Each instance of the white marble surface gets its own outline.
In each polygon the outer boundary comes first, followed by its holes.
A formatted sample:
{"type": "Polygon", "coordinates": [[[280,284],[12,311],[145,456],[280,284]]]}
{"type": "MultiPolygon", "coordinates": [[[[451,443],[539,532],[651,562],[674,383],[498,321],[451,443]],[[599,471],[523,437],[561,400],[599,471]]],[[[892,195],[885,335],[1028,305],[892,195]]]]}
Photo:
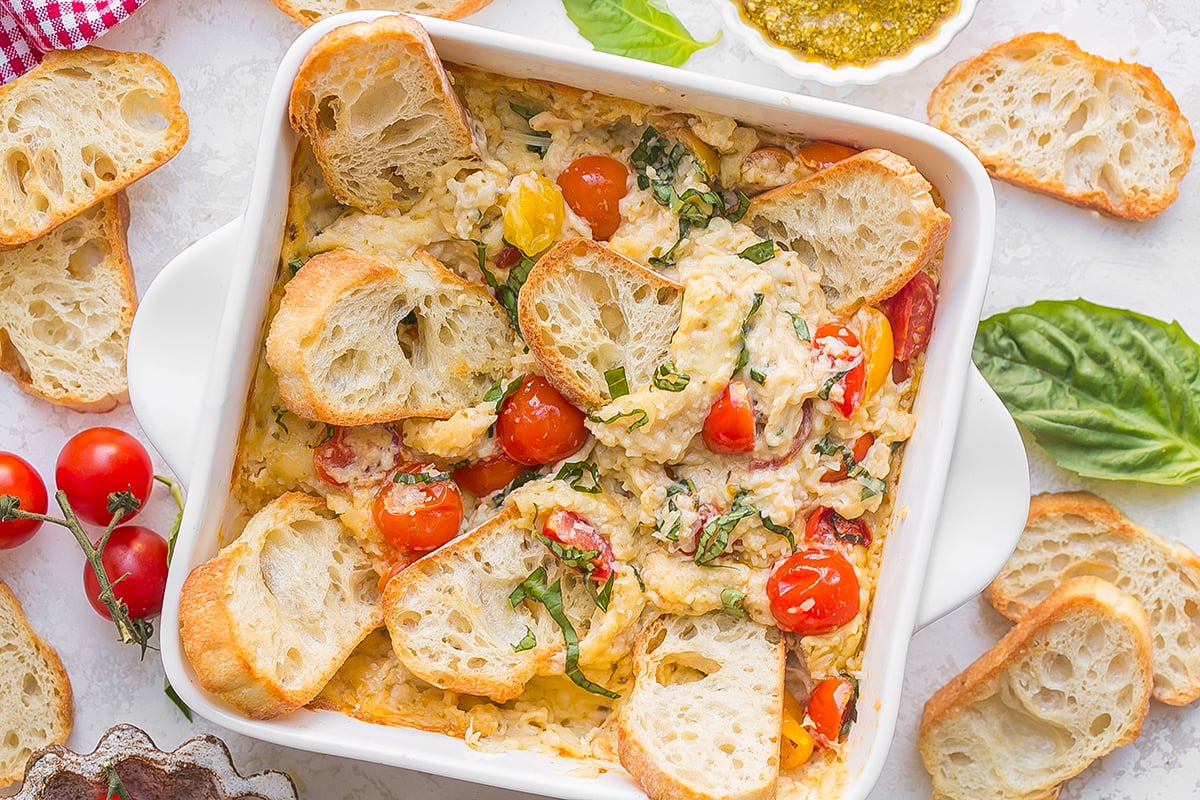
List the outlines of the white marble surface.
{"type": "MultiPolygon", "coordinates": [[[[110,48],[145,50],[162,60],[178,77],[192,130],[190,143],[176,159],[129,190],[132,218],[130,245],[142,290],[175,253],[237,214],[245,201],[264,102],[275,64],[300,27],[263,0],[154,1],[99,43],[110,48]]],[[[198,719],[188,724],[162,693],[162,671],[154,652],[139,663],[136,649],[116,645],[111,626],[90,611],[79,585],[83,559],[65,531],[45,529],[30,545],[0,553],[0,576],[23,601],[34,626],[59,649],[76,689],[76,726],[68,744],[89,751],[104,730],[118,722],[132,722],[149,732],[160,745],[173,747],[190,735],[207,730],[225,738],[243,772],[275,767],[289,772],[306,798],[517,798],[521,795],[333,757],[308,754],[246,739],[198,719]]],[[[1200,233],[1200,174],[1184,181],[1179,201],[1157,219],[1146,223],[1116,222],[998,183],[998,236],[986,314],[1042,298],[1084,298],[1178,321],[1200,340],[1200,283],[1196,275],[1200,233]]],[[[1062,31],[1096,53],[1147,63],[1157,71],[1191,121],[1200,120],[1200,14],[1194,0],[983,0],[974,20],[945,53],[910,74],[873,87],[831,89],[803,84],[756,62],[731,36],[693,57],[686,68],[848,101],[922,119],[927,93],[950,65],[995,41],[1032,29],[1062,31]]],[[[872,799],[928,797],[931,788],[915,751],[920,706],[933,690],[991,645],[1009,625],[977,599],[914,637],[905,683],[906,697],[888,763],[872,799]]],[[[1176,709],[1153,703],[1141,739],[1100,761],[1066,785],[1062,800],[1200,796],[1200,707],[1176,709]]],[[[1029,441],[1034,489],[1087,488],[1106,496],[1143,523],[1200,551],[1200,487],[1177,489],[1083,480],[1059,470],[1029,441]]],[[[19,452],[50,476],[59,447],[72,433],[101,423],[139,432],[128,406],[98,417],[60,410],[25,395],[7,380],[0,380],[0,449],[19,452]]],[[[498,0],[468,22],[586,46],[569,24],[557,0],[498,0]]],[[[671,0],[670,5],[700,39],[713,35],[718,21],[707,0],[671,0]]],[[[164,531],[173,513],[166,495],[157,495],[142,517],[164,531]]]]}

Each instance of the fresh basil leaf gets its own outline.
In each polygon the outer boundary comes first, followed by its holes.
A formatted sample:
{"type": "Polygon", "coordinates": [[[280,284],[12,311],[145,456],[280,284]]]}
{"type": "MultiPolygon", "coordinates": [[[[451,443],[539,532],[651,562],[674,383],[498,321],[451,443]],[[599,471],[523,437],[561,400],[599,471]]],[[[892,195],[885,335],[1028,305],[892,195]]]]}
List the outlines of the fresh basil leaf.
{"type": "Polygon", "coordinates": [[[434,483],[448,480],[452,477],[450,473],[426,473],[422,472],[414,473],[410,473],[402,471],[397,471],[393,477],[393,483],[412,485],[427,483],[434,483]]]}
{"type": "Polygon", "coordinates": [[[811,334],[808,326],[805,320],[798,315],[791,312],[787,312],[791,318],[794,331],[799,341],[807,343],[811,341],[811,334]]]}
{"type": "Polygon", "coordinates": [[[631,432],[647,424],[648,422],[648,413],[643,409],[639,408],[635,408],[629,411],[617,413],[606,419],[603,418],[594,412],[588,412],[587,417],[590,421],[606,424],[610,424],[624,418],[633,418],[632,423],[628,426],[627,431],[631,432]]]}
{"type": "Polygon", "coordinates": [[[514,653],[520,653],[534,648],[537,643],[533,630],[527,624],[526,629],[526,633],[520,642],[511,645],[513,649],[514,653]]]}
{"type": "Polygon", "coordinates": [[[746,594],[738,589],[732,588],[727,588],[721,591],[721,598],[723,607],[726,612],[739,616],[746,617],[748,615],[743,605],[746,594]]]}
{"type": "Polygon", "coordinates": [[[568,16],[581,35],[600,51],[679,67],[695,52],[716,42],[721,34],[706,42],[697,41],[668,9],[662,0],[562,0],[568,16]]]}
{"type": "Polygon", "coordinates": [[[1130,311],[1079,301],[1042,301],[989,317],[981,322],[974,346],[974,361],[1015,418],[1028,429],[1060,466],[1091,478],[1135,480],[1166,485],[1183,485],[1200,479],[1200,348],[1176,322],[1168,323],[1130,311]]]}
{"type": "Polygon", "coordinates": [[[653,386],[664,391],[675,392],[681,392],[689,383],[691,378],[688,374],[679,372],[672,361],[667,361],[660,365],[656,370],[652,378],[653,386]]]}
{"type": "Polygon", "coordinates": [[[561,582],[557,580],[551,585],[546,586],[547,574],[544,567],[538,567],[509,595],[510,605],[515,608],[519,603],[526,600],[541,603],[562,631],[566,650],[565,655],[565,673],[574,683],[587,691],[613,699],[619,699],[619,695],[587,679],[579,668],[579,641],[577,633],[565,613],[561,591],[561,582]]]}
{"type": "Polygon", "coordinates": [[[606,381],[611,399],[616,399],[630,393],[625,370],[623,365],[604,371],[604,377],[606,381]]]}
{"type": "Polygon", "coordinates": [[[565,463],[555,477],[555,480],[569,481],[569,487],[576,491],[591,494],[598,494],[602,492],[597,464],[585,461],[565,463]]]}
{"type": "Polygon", "coordinates": [[[750,246],[744,249],[738,253],[739,257],[743,258],[757,264],[761,264],[774,258],[776,250],[774,241],[768,239],[750,246]]]}

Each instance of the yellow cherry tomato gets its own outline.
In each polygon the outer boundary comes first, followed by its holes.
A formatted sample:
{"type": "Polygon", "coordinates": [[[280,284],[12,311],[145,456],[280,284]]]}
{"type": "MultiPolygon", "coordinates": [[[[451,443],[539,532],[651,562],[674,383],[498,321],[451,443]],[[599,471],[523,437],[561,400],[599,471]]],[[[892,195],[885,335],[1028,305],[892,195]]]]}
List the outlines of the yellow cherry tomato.
{"type": "Polygon", "coordinates": [[[793,769],[807,762],[813,753],[815,744],[813,737],[803,726],[804,710],[791,693],[784,690],[783,714],[781,732],[781,751],[780,768],[785,769],[793,769]]]}
{"type": "Polygon", "coordinates": [[[890,322],[884,313],[873,307],[865,307],[862,313],[863,321],[860,339],[867,362],[864,392],[866,398],[873,396],[886,381],[894,360],[894,341],[890,322]]]}
{"type": "Polygon", "coordinates": [[[565,217],[565,203],[558,186],[551,180],[541,175],[532,173],[517,177],[511,185],[503,215],[504,236],[509,243],[531,257],[547,249],[554,242],[560,231],[565,217]]]}

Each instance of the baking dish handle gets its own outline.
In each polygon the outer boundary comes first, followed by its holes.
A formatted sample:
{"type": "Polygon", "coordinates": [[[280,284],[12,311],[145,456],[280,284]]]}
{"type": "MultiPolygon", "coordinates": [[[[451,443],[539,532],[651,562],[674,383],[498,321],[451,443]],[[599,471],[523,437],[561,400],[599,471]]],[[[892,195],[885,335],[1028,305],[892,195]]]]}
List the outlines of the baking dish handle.
{"type": "Polygon", "coordinates": [[[915,624],[918,630],[962,605],[988,585],[1011,555],[1027,519],[1029,500],[1029,473],[1024,446],[1011,415],[977,369],[971,365],[942,507],[935,533],[915,624]]]}
{"type": "Polygon", "coordinates": [[[128,348],[127,369],[131,405],[144,432],[181,482],[189,485],[202,399],[234,265],[233,257],[242,221],[240,216],[186,248],[163,268],[143,295],[133,322],[128,348]]]}

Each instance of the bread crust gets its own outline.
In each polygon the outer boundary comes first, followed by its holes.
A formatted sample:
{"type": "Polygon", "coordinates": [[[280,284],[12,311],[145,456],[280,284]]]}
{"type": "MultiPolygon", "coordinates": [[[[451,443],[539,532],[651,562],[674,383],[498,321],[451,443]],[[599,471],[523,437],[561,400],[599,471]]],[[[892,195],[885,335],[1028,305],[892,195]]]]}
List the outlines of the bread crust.
{"type": "MultiPolygon", "coordinates": [[[[355,23],[334,29],[321,38],[306,55],[297,73],[289,100],[289,120],[294,130],[308,138],[330,189],[339,202],[379,214],[398,205],[389,192],[386,197],[377,187],[353,186],[337,168],[335,136],[321,120],[322,109],[317,97],[317,88],[321,78],[335,70],[335,62],[345,55],[359,50],[381,63],[415,45],[422,52],[420,57],[406,59],[402,66],[410,72],[424,73],[421,78],[429,83],[440,99],[439,118],[448,129],[438,138],[460,140],[458,159],[478,158],[479,153],[469,116],[455,94],[447,73],[425,29],[415,20],[402,13],[367,22],[355,23]]],[[[403,179],[419,190],[433,189],[426,175],[402,175],[403,179]]],[[[374,153],[377,161],[384,154],[374,153]]],[[[410,75],[407,81],[417,83],[410,75]]]]}
{"type": "MultiPolygon", "coordinates": [[[[119,300],[120,318],[117,328],[126,345],[138,302],[133,267],[127,248],[127,235],[130,219],[126,196],[123,191],[106,197],[81,214],[97,213],[101,221],[102,235],[109,248],[109,254],[105,259],[109,272],[120,286],[121,296],[119,300]]],[[[103,413],[128,400],[128,391],[124,373],[124,357],[120,365],[121,375],[110,376],[109,387],[94,387],[89,394],[53,391],[34,375],[28,363],[0,326],[0,369],[10,374],[23,391],[52,403],[83,412],[103,413]]],[[[37,247],[39,239],[24,245],[15,246],[8,251],[13,258],[20,258],[21,247],[37,247]]],[[[65,273],[70,267],[65,262],[61,266],[65,273]]],[[[53,230],[43,236],[52,237],[56,235],[53,230]]],[[[85,354],[75,354],[75,358],[85,358],[85,354]]],[[[108,306],[114,305],[110,299],[108,306]]]]}
{"type": "MultiPolygon", "coordinates": [[[[373,0],[370,7],[382,10],[393,10],[399,12],[419,14],[447,19],[459,19],[483,8],[489,4],[492,0],[461,0],[443,3],[445,10],[426,10],[421,8],[422,0],[373,0]]],[[[316,7],[317,3],[293,2],[286,0],[272,0],[273,4],[283,12],[307,27],[335,13],[340,13],[357,10],[362,7],[359,3],[340,0],[336,4],[340,7],[334,12],[322,12],[316,7]]]]}
{"type": "MultiPolygon", "coordinates": [[[[114,174],[111,180],[95,180],[81,200],[71,203],[51,202],[47,211],[36,219],[10,217],[7,210],[0,214],[0,249],[26,243],[52,230],[96,203],[119,192],[127,186],[167,162],[182,149],[189,136],[189,122],[181,103],[179,88],[174,76],[158,61],[147,54],[118,52],[90,46],[76,51],[54,50],[46,54],[41,64],[19,79],[0,87],[0,112],[6,111],[8,103],[48,81],[57,70],[69,71],[107,68],[115,62],[119,68],[141,75],[141,83],[159,82],[164,90],[160,98],[167,106],[165,127],[161,132],[161,145],[157,152],[145,153],[140,163],[112,163],[114,174]]],[[[84,91],[78,99],[67,91],[67,107],[62,113],[67,120],[75,113],[82,115],[91,96],[84,91]],[[78,107],[73,107],[69,100],[78,100],[78,107]]],[[[21,129],[19,125],[16,131],[0,135],[0,153],[8,146],[17,147],[21,129]]],[[[9,119],[20,119],[17,114],[9,119]]]]}
{"type": "MultiPolygon", "coordinates": [[[[760,194],[752,200],[747,215],[747,223],[758,230],[766,223],[788,226],[779,216],[799,205],[811,194],[826,195],[828,186],[848,180],[859,174],[874,173],[896,182],[908,196],[912,210],[921,221],[916,255],[907,261],[894,260],[885,265],[886,273],[869,275],[871,286],[864,295],[854,291],[827,270],[822,284],[834,289],[835,294],[829,297],[829,308],[837,314],[845,314],[862,304],[873,305],[895,294],[919,271],[931,263],[944,244],[950,232],[951,217],[934,203],[931,185],[912,164],[898,154],[877,148],[861,152],[797,181],[760,194]]],[[[807,238],[812,231],[787,229],[788,241],[807,238]]],[[[856,272],[862,272],[867,266],[859,263],[856,272]]]]}
{"type": "MultiPolygon", "coordinates": [[[[1090,492],[1041,493],[1031,498],[1027,529],[1043,522],[1064,517],[1079,517],[1089,521],[1109,533],[1130,541],[1141,539],[1162,552],[1165,559],[1175,563],[1200,580],[1200,556],[1187,548],[1167,541],[1130,520],[1115,506],[1090,492]]],[[[984,590],[984,596],[997,612],[1014,621],[1020,621],[1030,610],[1029,604],[1011,593],[1004,580],[1007,568],[984,590]]],[[[1200,698],[1200,678],[1171,692],[1156,685],[1153,696],[1156,700],[1171,705],[1186,705],[1200,698]]],[[[1077,564],[1071,563],[1058,571],[1060,576],[1068,576],[1077,564]]],[[[1180,608],[1179,615],[1187,616],[1180,608]]]]}
{"type": "MultiPolygon", "coordinates": [[[[1134,687],[1135,713],[1111,749],[1133,742],[1138,736],[1148,708],[1152,683],[1150,658],[1151,644],[1149,625],[1145,612],[1136,600],[1106,581],[1091,575],[1068,580],[1034,608],[994,646],[937,691],[925,704],[918,733],[919,750],[926,765],[936,762],[934,757],[941,742],[935,738],[933,728],[946,717],[979,700],[989,683],[1026,652],[1043,647],[1037,639],[1048,626],[1062,619],[1075,607],[1090,607],[1097,614],[1118,619],[1135,634],[1136,650],[1131,655],[1137,663],[1139,673],[1145,677],[1141,684],[1134,687]]],[[[1063,781],[1083,771],[1090,762],[1085,761],[1068,767],[1069,773],[1057,777],[1045,790],[1044,798],[1056,797],[1063,781]]],[[[944,797],[935,786],[934,797],[944,797]]]]}
{"type": "MultiPolygon", "coordinates": [[[[35,632],[25,615],[21,603],[5,583],[0,580],[0,608],[10,613],[18,628],[17,633],[32,652],[28,656],[40,660],[50,674],[57,692],[53,693],[54,702],[49,715],[54,723],[50,736],[43,741],[25,747],[35,751],[39,748],[54,744],[61,745],[65,743],[73,727],[73,695],[69,677],[55,649],[35,632]]],[[[26,759],[20,759],[8,770],[3,769],[3,763],[8,760],[7,745],[0,741],[0,788],[21,779],[26,759]]],[[[8,718],[9,709],[0,709],[0,719],[15,724],[25,720],[15,716],[8,718]]],[[[7,671],[8,665],[4,663],[10,657],[0,653],[0,671],[7,671]]],[[[51,692],[43,691],[42,696],[51,697],[51,692]]]]}
{"type": "MultiPolygon", "coordinates": [[[[314,698],[359,643],[382,622],[380,613],[337,658],[323,665],[304,685],[290,689],[282,684],[277,674],[262,663],[259,641],[239,635],[245,623],[231,605],[234,584],[238,579],[239,561],[252,558],[256,546],[261,546],[257,535],[244,535],[223,548],[217,556],[192,570],[181,589],[179,613],[179,633],[184,650],[202,686],[254,719],[268,719],[301,707],[314,698]]],[[[326,510],[324,500],[293,491],[281,496],[252,518],[246,529],[258,523],[270,526],[277,520],[288,520],[326,510]]]]}
{"type": "MultiPolygon", "coordinates": [[[[996,44],[979,54],[954,66],[934,89],[927,104],[927,115],[931,123],[964,142],[975,154],[993,177],[1120,219],[1145,220],[1154,217],[1174,202],[1178,195],[1178,186],[1189,167],[1195,143],[1193,134],[1175,99],[1152,69],[1140,64],[1105,59],[1082,50],[1074,41],[1056,33],[1032,32],[996,44]],[[988,152],[970,138],[956,120],[950,119],[948,105],[957,94],[967,91],[966,85],[1008,54],[1023,48],[1042,50],[1054,49],[1071,59],[1071,66],[1086,70],[1093,74],[1102,71],[1117,71],[1129,77],[1146,93],[1145,106],[1159,110],[1168,122],[1180,149],[1182,168],[1167,190],[1159,195],[1138,192],[1126,194],[1115,204],[1102,189],[1074,192],[1068,190],[1060,173],[1055,180],[1040,179],[1035,171],[1010,151],[988,152]]],[[[1067,121],[1065,117],[1061,121],[1065,127],[1067,121]]]]}
{"type": "Polygon", "coordinates": [[[545,377],[572,403],[594,409],[608,403],[608,398],[581,379],[570,366],[572,360],[563,354],[551,329],[539,320],[536,307],[540,299],[554,296],[556,283],[577,272],[579,260],[586,260],[589,268],[600,275],[622,276],[633,282],[644,284],[657,293],[662,290],[671,291],[681,298],[683,287],[590,239],[573,238],[559,242],[544,254],[529,274],[518,298],[518,322],[527,346],[545,377]]]}

